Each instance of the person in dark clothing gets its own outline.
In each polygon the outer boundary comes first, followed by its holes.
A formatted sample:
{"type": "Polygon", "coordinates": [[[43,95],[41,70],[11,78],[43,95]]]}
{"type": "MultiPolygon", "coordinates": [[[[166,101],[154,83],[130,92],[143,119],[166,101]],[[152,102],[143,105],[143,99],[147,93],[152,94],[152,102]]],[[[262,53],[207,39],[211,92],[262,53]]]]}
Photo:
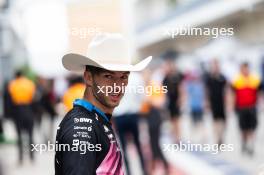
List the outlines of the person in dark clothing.
{"type": "Polygon", "coordinates": [[[163,81],[163,85],[167,87],[168,92],[167,93],[167,106],[169,111],[173,126],[173,132],[175,139],[176,142],[178,142],[180,138],[180,130],[179,126],[180,122],[180,110],[181,96],[183,75],[179,72],[176,70],[176,66],[175,65],[174,60],[167,59],[165,64],[167,65],[167,73],[163,81]]]}
{"type": "Polygon", "coordinates": [[[55,96],[53,92],[53,87],[52,80],[41,78],[43,77],[38,77],[37,80],[37,91],[38,97],[34,102],[35,111],[35,115],[38,116],[38,124],[40,128],[42,122],[45,121],[45,118],[48,122],[50,127],[44,128],[43,133],[44,131],[44,137],[45,143],[52,140],[53,139],[54,127],[54,122],[56,114],[55,105],[56,101],[55,96]]]}
{"type": "Polygon", "coordinates": [[[161,116],[161,111],[158,109],[154,107],[150,107],[150,110],[146,118],[147,118],[149,135],[150,140],[150,144],[152,152],[152,161],[153,159],[152,167],[150,168],[154,169],[155,168],[155,164],[157,160],[161,161],[163,163],[166,174],[169,174],[170,167],[168,162],[165,158],[160,146],[160,138],[161,132],[160,134],[162,121],[161,116]]]}
{"type": "Polygon", "coordinates": [[[65,68],[71,71],[84,71],[84,80],[86,88],[84,94],[83,99],[79,99],[75,100],[73,108],[64,117],[57,130],[56,143],[59,147],[66,144],[71,148],[70,150],[56,150],[55,161],[55,175],[61,175],[121,175],[125,175],[123,160],[120,148],[112,128],[111,117],[114,109],[119,105],[120,101],[125,92],[116,89],[127,86],[130,71],[139,71],[145,68],[152,58],[150,58],[134,66],[129,63],[131,56],[127,52],[129,48],[125,39],[121,34],[101,34],[95,36],[92,40],[88,48],[88,57],[76,54],[68,54],[64,56],[62,61],[65,68]],[[77,149],[72,150],[77,144],[77,149]],[[120,63],[121,60],[126,61],[120,63]],[[85,152],[82,151],[84,147],[85,152]]]}
{"type": "Polygon", "coordinates": [[[28,143],[27,143],[31,160],[33,161],[34,159],[34,154],[32,150],[33,138],[34,115],[32,108],[32,104],[35,93],[35,84],[30,80],[23,76],[21,72],[19,71],[18,71],[14,80],[11,81],[8,85],[8,91],[10,95],[12,103],[12,114],[10,114],[13,118],[15,125],[18,138],[19,158],[19,163],[23,163],[23,141],[22,136],[24,132],[28,137],[28,143]]]}
{"type": "Polygon", "coordinates": [[[139,118],[139,114],[135,113],[131,114],[125,114],[121,116],[120,115],[118,121],[115,116],[115,118],[114,118],[117,129],[123,152],[124,152],[124,159],[126,166],[127,170],[126,168],[127,175],[130,175],[131,173],[131,172],[128,160],[127,159],[127,152],[126,154],[127,148],[127,140],[126,136],[127,133],[131,134],[132,137],[137,150],[142,168],[143,174],[146,175],[145,165],[142,151],[140,143],[139,135],[139,131],[138,124],[140,119],[139,118]]]}
{"type": "Polygon", "coordinates": [[[210,106],[210,107],[214,121],[214,128],[215,130],[217,143],[220,145],[223,143],[223,137],[226,123],[225,106],[225,98],[227,82],[225,77],[221,74],[219,64],[217,60],[214,60],[211,64],[211,68],[210,72],[206,75],[205,83],[206,85],[207,95],[210,106]]]}
{"type": "Polygon", "coordinates": [[[56,142],[58,145],[67,144],[71,145],[71,150],[56,150],[55,163],[55,175],[67,175],[76,174],[81,175],[88,174],[86,175],[105,174],[115,174],[119,175],[123,174],[121,153],[110,121],[112,116],[104,112],[95,106],[91,103],[83,99],[79,99],[74,102],[74,106],[64,118],[60,125],[57,133],[56,142]],[[77,145],[79,150],[77,151],[73,151],[74,145],[77,145]]]}
{"type": "Polygon", "coordinates": [[[86,84],[86,89],[84,93],[84,99],[79,99],[75,100],[73,109],[68,112],[60,124],[57,131],[56,142],[59,145],[66,144],[71,145],[71,150],[76,144],[79,146],[78,151],[67,150],[65,151],[57,150],[55,157],[55,175],[67,175],[76,174],[80,175],[111,174],[123,175],[124,173],[121,152],[111,125],[112,112],[115,106],[117,106],[120,100],[123,95],[113,96],[115,95],[104,96],[104,94],[98,93],[98,87],[107,86],[106,82],[111,82],[119,79],[125,86],[127,83],[129,73],[126,71],[119,72],[107,71],[107,70],[91,66],[87,66],[84,77],[86,84]],[[89,149],[83,155],[81,152],[81,147],[92,147],[95,149],[89,149]],[[114,77],[110,79],[107,77],[114,77]]]}
{"type": "Polygon", "coordinates": [[[8,82],[5,82],[3,89],[3,114],[2,119],[0,115],[0,142],[4,142],[5,141],[4,132],[3,124],[5,117],[6,119],[8,118],[12,119],[12,112],[13,106],[12,101],[10,95],[8,91],[8,82]]]}
{"type": "Polygon", "coordinates": [[[10,83],[6,82],[4,87],[3,96],[3,100],[4,104],[3,102],[4,106],[3,104],[4,108],[3,107],[4,111],[4,117],[7,118],[12,118],[12,110],[14,106],[14,103],[13,105],[12,100],[8,90],[8,84],[10,83]]]}

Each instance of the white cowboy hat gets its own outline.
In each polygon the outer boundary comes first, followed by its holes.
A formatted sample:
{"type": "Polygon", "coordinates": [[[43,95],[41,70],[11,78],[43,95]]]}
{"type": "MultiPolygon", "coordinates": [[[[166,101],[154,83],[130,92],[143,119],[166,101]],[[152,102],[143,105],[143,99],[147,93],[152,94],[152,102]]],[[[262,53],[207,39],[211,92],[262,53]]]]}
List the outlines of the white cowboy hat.
{"type": "Polygon", "coordinates": [[[132,59],[129,50],[128,43],[122,35],[117,33],[102,33],[104,34],[99,34],[94,37],[88,46],[88,50],[86,56],[78,54],[70,53],[65,55],[62,59],[62,63],[65,68],[70,71],[75,71],[77,72],[84,71],[86,65],[90,65],[112,71],[139,71],[143,69],[148,65],[152,58],[152,55],[146,58],[140,62],[132,66],[132,59]]]}

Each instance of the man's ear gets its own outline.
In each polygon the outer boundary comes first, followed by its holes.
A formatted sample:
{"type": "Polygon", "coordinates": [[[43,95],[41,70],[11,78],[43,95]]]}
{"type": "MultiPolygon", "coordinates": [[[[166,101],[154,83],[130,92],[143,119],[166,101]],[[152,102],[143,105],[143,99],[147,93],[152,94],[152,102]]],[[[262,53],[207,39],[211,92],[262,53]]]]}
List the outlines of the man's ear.
{"type": "Polygon", "coordinates": [[[87,86],[92,86],[92,81],[93,77],[90,71],[85,71],[84,74],[84,81],[87,86]]]}

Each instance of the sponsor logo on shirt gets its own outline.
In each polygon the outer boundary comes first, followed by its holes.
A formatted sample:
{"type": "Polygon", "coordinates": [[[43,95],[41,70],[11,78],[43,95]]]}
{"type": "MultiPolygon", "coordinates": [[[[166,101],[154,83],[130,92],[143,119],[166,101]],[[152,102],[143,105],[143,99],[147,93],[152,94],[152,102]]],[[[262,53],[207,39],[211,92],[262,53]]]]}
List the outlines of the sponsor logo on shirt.
{"type": "Polygon", "coordinates": [[[79,123],[79,119],[78,118],[74,118],[74,123],[79,123]]]}
{"type": "Polygon", "coordinates": [[[91,136],[87,133],[89,132],[81,132],[79,131],[73,134],[74,139],[75,138],[80,137],[85,138],[89,138],[90,140],[91,136]]]}
{"type": "Polygon", "coordinates": [[[74,126],[74,129],[77,130],[86,130],[88,128],[84,126],[74,126]]]}
{"type": "Polygon", "coordinates": [[[86,118],[74,118],[74,123],[92,123],[92,119],[86,118]]]}

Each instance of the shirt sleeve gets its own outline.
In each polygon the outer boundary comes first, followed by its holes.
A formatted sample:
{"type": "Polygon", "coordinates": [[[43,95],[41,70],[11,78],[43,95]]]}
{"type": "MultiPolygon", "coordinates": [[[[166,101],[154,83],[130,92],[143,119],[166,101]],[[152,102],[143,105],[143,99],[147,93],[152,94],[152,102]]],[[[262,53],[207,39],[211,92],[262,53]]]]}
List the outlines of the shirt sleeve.
{"type": "Polygon", "coordinates": [[[80,118],[72,118],[67,121],[62,129],[61,143],[64,144],[70,145],[70,150],[63,151],[61,154],[62,170],[62,175],[94,175],[96,171],[96,152],[95,147],[97,143],[97,139],[95,131],[95,125],[86,121],[87,122],[80,122],[80,118]]]}

